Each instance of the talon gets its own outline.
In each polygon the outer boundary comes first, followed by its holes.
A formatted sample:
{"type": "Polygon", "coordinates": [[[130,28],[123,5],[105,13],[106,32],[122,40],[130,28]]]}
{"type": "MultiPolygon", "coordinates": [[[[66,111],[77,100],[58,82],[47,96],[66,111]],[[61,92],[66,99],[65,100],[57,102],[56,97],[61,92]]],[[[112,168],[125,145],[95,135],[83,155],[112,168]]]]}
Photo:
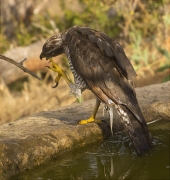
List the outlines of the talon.
{"type": "Polygon", "coordinates": [[[53,86],[50,87],[55,88],[58,86],[58,82],[55,82],[57,83],[53,86]]]}
{"type": "Polygon", "coordinates": [[[102,121],[97,119],[91,118],[90,118],[86,120],[82,120],[78,123],[81,125],[94,122],[97,123],[101,123],[102,121]]]}
{"type": "Polygon", "coordinates": [[[57,74],[59,75],[55,78],[55,83],[57,83],[53,86],[50,87],[55,88],[58,86],[60,78],[61,78],[61,74],[57,74]]]}
{"type": "Polygon", "coordinates": [[[85,120],[82,120],[78,123],[82,125],[82,124],[86,124],[91,122],[95,122],[93,121],[95,120],[93,116],[91,116],[91,117],[85,120]]]}
{"type": "Polygon", "coordinates": [[[93,112],[91,116],[89,116],[91,117],[86,120],[82,120],[78,123],[81,124],[85,124],[93,122],[97,123],[101,123],[101,120],[95,119],[97,111],[100,105],[100,102],[97,98],[96,100],[96,104],[93,112]]]}
{"type": "Polygon", "coordinates": [[[69,78],[68,77],[62,69],[54,62],[52,58],[51,58],[48,60],[52,63],[52,67],[48,66],[46,66],[47,68],[52,70],[53,71],[58,73],[58,75],[55,80],[56,84],[53,86],[52,87],[52,88],[56,88],[58,85],[60,78],[63,77],[65,81],[66,81],[69,86],[71,82],[72,83],[71,79],[69,78]]]}
{"type": "Polygon", "coordinates": [[[82,120],[78,123],[81,125],[86,124],[94,121],[89,121],[89,119],[85,120],[82,120]]]}

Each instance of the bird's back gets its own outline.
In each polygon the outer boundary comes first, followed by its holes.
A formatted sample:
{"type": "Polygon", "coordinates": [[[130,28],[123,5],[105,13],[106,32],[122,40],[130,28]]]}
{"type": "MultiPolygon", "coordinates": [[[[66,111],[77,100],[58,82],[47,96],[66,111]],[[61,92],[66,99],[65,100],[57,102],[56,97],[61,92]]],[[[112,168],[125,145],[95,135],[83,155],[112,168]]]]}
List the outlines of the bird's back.
{"type": "Polygon", "coordinates": [[[132,78],[136,76],[136,73],[134,69],[126,55],[122,47],[118,43],[114,41],[105,34],[89,28],[85,27],[74,26],[67,31],[65,37],[65,41],[68,46],[69,51],[73,66],[75,70],[84,80],[88,85],[92,92],[103,102],[109,106],[117,106],[120,117],[121,115],[122,122],[131,140],[134,145],[137,152],[139,154],[144,150],[150,148],[151,144],[151,137],[149,133],[148,128],[142,113],[139,107],[136,97],[135,91],[133,85],[131,84],[132,78]]]}

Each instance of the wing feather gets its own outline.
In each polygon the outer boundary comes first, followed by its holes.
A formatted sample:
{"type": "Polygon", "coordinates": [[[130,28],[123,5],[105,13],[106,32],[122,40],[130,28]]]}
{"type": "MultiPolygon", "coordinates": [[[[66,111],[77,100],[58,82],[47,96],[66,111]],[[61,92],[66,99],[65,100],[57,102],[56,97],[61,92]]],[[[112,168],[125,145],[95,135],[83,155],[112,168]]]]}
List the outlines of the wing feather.
{"type": "Polygon", "coordinates": [[[134,69],[126,55],[121,45],[113,40],[114,39],[109,38],[105,33],[99,32],[95,30],[91,29],[87,27],[79,27],[78,30],[79,33],[87,37],[90,41],[90,42],[95,44],[100,48],[101,52],[108,56],[108,57],[112,57],[116,62],[118,67],[122,72],[124,76],[128,79],[130,79],[136,77],[136,73],[134,69]]]}
{"type": "Polygon", "coordinates": [[[106,38],[104,34],[94,32],[88,28],[78,28],[78,30],[74,32],[74,37],[70,32],[70,36],[75,39],[70,41],[74,43],[74,44],[68,42],[71,57],[73,65],[76,71],[86,82],[90,88],[104,103],[108,104],[108,100],[110,99],[117,104],[123,105],[127,107],[142,124],[146,125],[145,121],[139,108],[137,100],[133,88],[129,83],[128,78],[134,76],[133,68],[120,45],[115,43],[114,46],[111,38],[106,38]],[[126,74],[125,72],[128,68],[128,72],[126,74]]]}
{"type": "Polygon", "coordinates": [[[96,43],[97,41],[97,37],[94,35],[90,35],[92,34],[88,35],[89,40],[93,43],[96,43]]]}

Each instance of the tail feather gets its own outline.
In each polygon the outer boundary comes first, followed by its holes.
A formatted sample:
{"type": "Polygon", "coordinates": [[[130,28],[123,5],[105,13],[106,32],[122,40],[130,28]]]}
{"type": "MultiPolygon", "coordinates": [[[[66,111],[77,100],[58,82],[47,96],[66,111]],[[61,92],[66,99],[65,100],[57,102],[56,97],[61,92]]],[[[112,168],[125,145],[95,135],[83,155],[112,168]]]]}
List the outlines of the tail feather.
{"type": "MultiPolygon", "coordinates": [[[[148,130],[146,123],[141,123],[125,106],[120,106],[120,105],[116,107],[117,109],[117,111],[121,118],[121,121],[130,139],[133,144],[138,155],[142,154],[142,152],[151,148],[152,138],[152,137],[148,130]]],[[[145,122],[144,118],[142,115],[141,117],[143,120],[143,122],[145,122]]]]}
{"type": "Polygon", "coordinates": [[[120,116],[118,113],[117,108],[116,107],[118,106],[112,106],[108,108],[108,110],[110,117],[110,125],[112,136],[113,134],[113,124],[115,124],[117,129],[119,129],[121,127],[121,123],[119,118],[120,116]]]}
{"type": "Polygon", "coordinates": [[[113,111],[113,107],[110,107],[109,110],[110,118],[110,122],[111,132],[113,136],[113,120],[114,116],[113,111]]]}
{"type": "Polygon", "coordinates": [[[132,125],[134,128],[134,132],[129,131],[129,127],[126,125],[125,124],[125,128],[134,146],[137,153],[138,154],[142,154],[142,152],[151,148],[151,142],[152,142],[148,131],[144,128],[142,126],[138,121],[132,121],[132,125]]]}

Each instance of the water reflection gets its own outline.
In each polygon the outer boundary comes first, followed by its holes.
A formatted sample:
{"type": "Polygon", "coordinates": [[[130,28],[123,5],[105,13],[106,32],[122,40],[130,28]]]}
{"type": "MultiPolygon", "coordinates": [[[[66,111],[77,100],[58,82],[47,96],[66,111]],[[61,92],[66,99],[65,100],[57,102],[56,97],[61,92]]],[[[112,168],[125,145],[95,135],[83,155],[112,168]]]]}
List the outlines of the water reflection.
{"type": "Polygon", "coordinates": [[[113,138],[95,146],[90,147],[73,152],[66,156],[58,159],[53,160],[32,170],[22,173],[16,177],[12,178],[14,180],[55,180],[122,180],[129,179],[133,180],[158,179],[170,179],[169,170],[170,172],[169,152],[170,154],[169,145],[169,139],[170,133],[167,127],[170,127],[170,121],[159,124],[150,125],[149,127],[154,137],[152,150],[147,152],[141,157],[137,156],[129,139],[124,133],[120,132],[116,134],[113,138]]]}

